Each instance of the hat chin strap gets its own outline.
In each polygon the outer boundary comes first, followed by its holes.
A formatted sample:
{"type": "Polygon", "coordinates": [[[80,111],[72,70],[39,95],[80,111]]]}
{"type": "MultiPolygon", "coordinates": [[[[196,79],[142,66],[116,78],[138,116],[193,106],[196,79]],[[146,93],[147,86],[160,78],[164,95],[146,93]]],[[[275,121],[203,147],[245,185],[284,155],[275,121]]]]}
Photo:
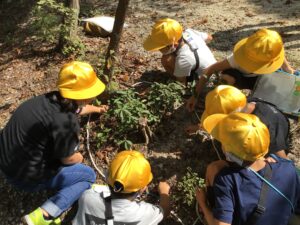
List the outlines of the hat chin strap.
{"type": "Polygon", "coordinates": [[[167,55],[171,54],[175,52],[179,46],[179,44],[176,48],[175,45],[175,41],[176,43],[175,38],[174,36],[173,39],[172,45],[167,52],[164,52],[163,55],[167,55]]]}
{"type": "Polygon", "coordinates": [[[163,53],[163,55],[167,55],[171,54],[176,51],[177,48],[174,46],[174,43],[169,49],[169,50],[163,53]]]}

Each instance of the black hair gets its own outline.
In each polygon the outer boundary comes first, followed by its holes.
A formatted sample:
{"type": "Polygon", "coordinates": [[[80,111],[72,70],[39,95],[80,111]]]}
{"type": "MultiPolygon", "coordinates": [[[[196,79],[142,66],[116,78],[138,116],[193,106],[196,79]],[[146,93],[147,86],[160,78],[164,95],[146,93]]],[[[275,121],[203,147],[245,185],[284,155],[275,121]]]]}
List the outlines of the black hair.
{"type": "Polygon", "coordinates": [[[69,99],[62,97],[60,93],[58,91],[54,91],[46,94],[46,97],[49,98],[52,103],[55,103],[60,105],[61,107],[61,111],[64,112],[71,112],[76,113],[77,109],[78,111],[78,106],[75,100],[69,99]]]}

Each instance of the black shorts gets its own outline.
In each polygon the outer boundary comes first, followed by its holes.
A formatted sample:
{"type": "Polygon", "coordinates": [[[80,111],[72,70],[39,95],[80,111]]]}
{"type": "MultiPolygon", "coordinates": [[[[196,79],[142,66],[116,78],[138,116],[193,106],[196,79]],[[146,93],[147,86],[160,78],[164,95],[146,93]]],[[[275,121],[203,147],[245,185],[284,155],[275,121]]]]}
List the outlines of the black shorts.
{"type": "Polygon", "coordinates": [[[236,69],[229,69],[222,71],[222,74],[225,74],[230,76],[234,78],[235,80],[235,82],[233,86],[237,87],[239,89],[248,89],[253,90],[258,77],[259,76],[251,77],[246,77],[243,75],[245,74],[240,71],[236,69]]]}

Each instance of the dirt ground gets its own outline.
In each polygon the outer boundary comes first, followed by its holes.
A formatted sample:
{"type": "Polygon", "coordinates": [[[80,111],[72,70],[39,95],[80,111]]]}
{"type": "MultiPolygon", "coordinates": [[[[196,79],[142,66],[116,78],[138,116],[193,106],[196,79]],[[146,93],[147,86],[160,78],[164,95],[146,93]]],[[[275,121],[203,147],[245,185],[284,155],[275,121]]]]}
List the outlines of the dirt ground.
{"type": "MultiPolygon", "coordinates": [[[[126,22],[128,26],[124,31],[120,46],[120,66],[121,72],[117,76],[120,82],[124,82],[123,77],[128,73],[130,84],[143,80],[156,79],[153,75],[162,69],[159,63],[159,54],[145,52],[142,47],[142,42],[149,33],[154,22],[158,19],[168,17],[176,19],[187,28],[192,28],[212,34],[214,39],[209,45],[217,59],[221,59],[230,53],[235,43],[240,39],[249,35],[259,28],[268,27],[276,30],[282,35],[285,45],[287,58],[295,68],[300,69],[300,1],[296,0],[177,0],[170,1],[145,0],[131,0],[126,22]]],[[[42,45],[33,41],[31,36],[27,32],[27,22],[29,18],[30,7],[34,0],[21,0],[15,5],[0,2],[0,128],[3,128],[17,106],[26,99],[55,89],[56,80],[59,69],[62,64],[75,58],[73,56],[66,58],[57,53],[48,53],[43,50],[42,45]]],[[[150,143],[148,147],[152,153],[147,155],[152,165],[156,183],[162,179],[167,179],[175,189],[176,184],[186,172],[188,166],[199,173],[203,177],[206,165],[216,158],[209,140],[203,140],[195,135],[190,136],[186,134],[183,128],[187,125],[198,120],[194,114],[190,115],[182,105],[175,113],[165,118],[156,133],[157,138],[150,143]]],[[[28,194],[16,191],[6,184],[1,175],[0,180],[0,225],[22,225],[21,217],[37,207],[51,194],[47,192],[36,194],[28,194]]],[[[108,43],[108,39],[81,37],[86,46],[86,54],[79,59],[92,63],[96,67],[100,67],[99,56],[105,52],[108,43]]],[[[81,2],[85,15],[95,14],[113,15],[116,7],[116,1],[86,0],[81,2]]],[[[179,222],[174,215],[162,224],[191,224],[196,218],[193,207],[187,207],[183,205],[174,205],[174,211],[183,222],[179,222]]],[[[291,122],[294,135],[292,150],[290,157],[300,167],[300,161],[299,136],[300,130],[292,120],[291,122]]],[[[97,160],[98,167],[108,167],[105,163],[97,160]]],[[[86,163],[91,164],[87,154],[83,148],[86,163]]]]}

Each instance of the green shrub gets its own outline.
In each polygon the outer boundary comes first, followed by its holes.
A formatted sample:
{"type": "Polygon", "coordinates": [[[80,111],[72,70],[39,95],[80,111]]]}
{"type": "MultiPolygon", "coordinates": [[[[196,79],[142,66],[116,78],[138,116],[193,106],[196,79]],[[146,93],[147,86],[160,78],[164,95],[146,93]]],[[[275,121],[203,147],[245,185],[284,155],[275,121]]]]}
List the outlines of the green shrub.
{"type": "Polygon", "coordinates": [[[68,55],[74,52],[82,52],[84,46],[81,41],[77,37],[73,37],[70,33],[73,28],[72,24],[74,20],[78,21],[75,17],[76,11],[68,7],[66,7],[62,1],[50,0],[39,0],[33,8],[32,13],[31,11],[32,17],[31,24],[31,32],[35,35],[36,39],[50,44],[57,44],[63,54],[68,55]]]}
{"type": "Polygon", "coordinates": [[[202,187],[206,184],[205,183],[204,179],[200,178],[196,172],[193,172],[191,168],[189,167],[188,166],[187,170],[186,174],[185,174],[180,182],[179,181],[177,185],[178,193],[176,197],[175,195],[175,200],[177,201],[181,201],[189,206],[193,205],[195,201],[195,191],[197,187],[202,187]]]}
{"type": "Polygon", "coordinates": [[[141,100],[138,96],[136,92],[130,89],[115,92],[111,99],[109,101],[109,109],[106,115],[109,120],[113,122],[117,126],[113,126],[112,131],[114,142],[120,145],[125,144],[127,148],[131,146],[132,142],[127,139],[128,135],[132,133],[137,132],[139,129],[140,123],[139,125],[140,118],[147,118],[149,124],[152,124],[157,121],[158,118],[149,111],[145,102],[141,100]]]}
{"type": "Polygon", "coordinates": [[[143,98],[133,89],[129,89],[113,92],[109,101],[108,100],[109,109],[102,118],[100,128],[97,135],[97,140],[98,144],[102,145],[106,142],[112,142],[125,149],[131,148],[134,141],[131,138],[136,136],[142,128],[141,121],[146,121],[146,125],[151,128],[155,127],[159,123],[166,112],[173,112],[182,102],[182,95],[183,87],[179,84],[175,83],[165,84],[154,83],[150,88],[150,90],[147,96],[143,98]]]}
{"type": "Polygon", "coordinates": [[[178,83],[170,83],[166,85],[167,84],[157,83],[155,82],[151,87],[150,91],[147,97],[147,103],[148,107],[150,107],[152,112],[155,113],[161,114],[162,113],[171,112],[175,109],[180,105],[182,104],[182,97],[184,90],[184,88],[182,84],[178,83]]]}

